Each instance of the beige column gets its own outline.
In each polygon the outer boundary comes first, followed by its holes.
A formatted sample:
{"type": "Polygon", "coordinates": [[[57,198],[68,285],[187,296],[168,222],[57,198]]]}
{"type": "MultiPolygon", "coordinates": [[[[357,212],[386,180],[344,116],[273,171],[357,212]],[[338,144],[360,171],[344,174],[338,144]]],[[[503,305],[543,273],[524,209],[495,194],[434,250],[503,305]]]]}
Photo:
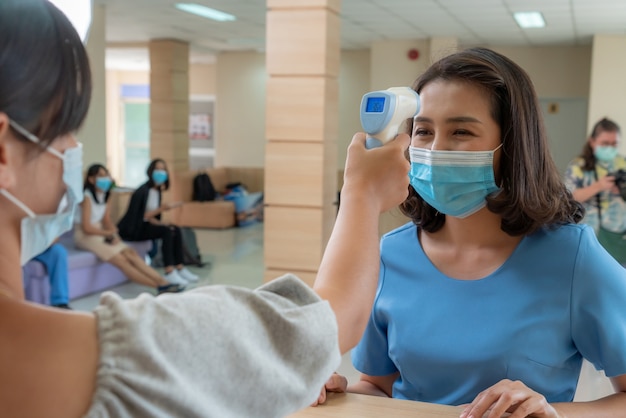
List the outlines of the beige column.
{"type": "Polygon", "coordinates": [[[336,209],[338,110],[338,81],[340,50],[340,0],[268,0],[266,61],[268,78],[267,83],[265,181],[265,225],[264,238],[266,281],[287,272],[293,272],[309,283],[313,282],[335,219],[336,209]]]}
{"type": "Polygon", "coordinates": [[[151,159],[161,158],[167,162],[170,172],[183,171],[189,168],[189,140],[188,136],[189,114],[189,46],[187,42],[177,40],[164,39],[149,41],[150,65],[150,153],[151,159]]]}
{"type": "MultiPolygon", "coordinates": [[[[591,76],[589,96],[588,124],[586,133],[588,136],[594,124],[603,117],[607,117],[620,125],[623,136],[626,131],[626,108],[623,103],[626,95],[626,78],[623,71],[626,64],[626,35],[594,35],[593,42],[591,65],[591,76]]],[[[621,154],[626,156],[626,142],[621,140],[618,146],[621,154]]]]}

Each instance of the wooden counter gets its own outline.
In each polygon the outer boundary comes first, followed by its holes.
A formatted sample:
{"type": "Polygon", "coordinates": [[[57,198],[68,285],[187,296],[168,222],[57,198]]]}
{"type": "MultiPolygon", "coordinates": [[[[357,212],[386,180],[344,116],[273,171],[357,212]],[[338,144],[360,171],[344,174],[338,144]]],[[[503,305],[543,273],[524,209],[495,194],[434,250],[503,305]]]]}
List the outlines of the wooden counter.
{"type": "Polygon", "coordinates": [[[349,418],[385,418],[389,417],[398,418],[458,418],[463,408],[388,398],[355,394],[340,394],[330,393],[325,404],[315,407],[309,407],[287,417],[290,418],[330,418],[334,417],[349,418]]]}

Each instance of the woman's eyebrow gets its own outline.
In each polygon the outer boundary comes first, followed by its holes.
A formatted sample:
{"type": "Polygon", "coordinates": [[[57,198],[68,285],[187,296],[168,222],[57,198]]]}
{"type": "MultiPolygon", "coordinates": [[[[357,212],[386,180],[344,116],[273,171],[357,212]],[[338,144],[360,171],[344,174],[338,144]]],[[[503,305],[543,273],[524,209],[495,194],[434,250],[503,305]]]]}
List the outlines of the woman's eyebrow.
{"type": "MultiPolygon", "coordinates": [[[[482,122],[474,117],[466,116],[457,116],[455,117],[447,118],[445,123],[478,123],[482,124],[482,122]]],[[[414,117],[414,122],[432,123],[434,121],[427,117],[419,116],[414,117]]]]}

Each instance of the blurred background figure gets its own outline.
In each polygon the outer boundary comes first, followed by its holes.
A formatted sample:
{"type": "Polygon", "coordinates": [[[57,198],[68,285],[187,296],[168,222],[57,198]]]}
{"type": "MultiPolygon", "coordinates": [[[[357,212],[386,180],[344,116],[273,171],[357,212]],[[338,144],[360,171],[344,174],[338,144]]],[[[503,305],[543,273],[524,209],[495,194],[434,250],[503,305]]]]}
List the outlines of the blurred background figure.
{"type": "Polygon", "coordinates": [[[576,200],[583,204],[585,211],[585,216],[582,222],[592,226],[603,246],[622,264],[626,264],[626,241],[625,237],[626,227],[626,159],[618,153],[618,145],[621,138],[621,131],[617,123],[604,117],[595,124],[584,146],[580,155],[569,164],[566,173],[566,184],[576,200]]]}

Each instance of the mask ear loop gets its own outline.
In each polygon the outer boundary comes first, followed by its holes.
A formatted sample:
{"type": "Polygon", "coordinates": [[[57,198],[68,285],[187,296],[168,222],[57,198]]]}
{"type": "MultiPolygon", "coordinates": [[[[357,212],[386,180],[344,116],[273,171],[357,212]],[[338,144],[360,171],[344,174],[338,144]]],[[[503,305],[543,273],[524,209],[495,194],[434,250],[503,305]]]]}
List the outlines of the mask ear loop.
{"type": "Polygon", "coordinates": [[[10,193],[4,189],[0,189],[0,193],[21,209],[31,218],[35,218],[36,214],[29,208],[10,193]]]}
{"type": "MultiPolygon", "coordinates": [[[[15,122],[9,119],[10,126],[27,139],[32,142],[40,146],[41,148],[41,142],[39,138],[28,131],[15,122]]],[[[50,147],[46,147],[46,151],[63,160],[64,158],[62,153],[55,149],[50,147]]]]}
{"type": "MultiPolygon", "coordinates": [[[[493,155],[495,155],[495,153],[498,149],[503,148],[503,142],[501,142],[501,144],[493,150],[493,155]]],[[[500,179],[500,184],[498,184],[499,189],[502,190],[502,187],[503,179],[500,179]]],[[[502,153],[504,153],[504,150],[502,150],[502,153]]],[[[495,171],[494,173],[494,178],[495,176],[495,171]]]]}

